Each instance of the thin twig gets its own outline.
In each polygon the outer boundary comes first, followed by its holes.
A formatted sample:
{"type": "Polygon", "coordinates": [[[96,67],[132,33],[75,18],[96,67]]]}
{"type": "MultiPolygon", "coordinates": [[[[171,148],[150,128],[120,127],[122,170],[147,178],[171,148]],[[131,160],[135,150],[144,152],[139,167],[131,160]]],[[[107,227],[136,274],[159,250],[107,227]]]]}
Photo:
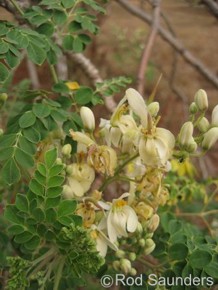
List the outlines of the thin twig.
{"type": "Polygon", "coordinates": [[[137,88],[139,92],[143,95],[144,94],[145,78],[145,73],[147,68],[148,62],[151,52],[158,30],[160,15],[160,0],[155,0],[153,4],[153,17],[151,31],[144,47],[141,60],[139,69],[138,74],[137,80],[138,84],[137,88]]]}
{"type": "MultiPolygon", "coordinates": [[[[159,26],[158,28],[158,32],[162,38],[170,44],[184,59],[187,62],[193,67],[211,83],[217,88],[218,88],[218,79],[215,74],[188,50],[184,47],[184,45],[173,36],[165,29],[163,27],[159,26]]],[[[132,14],[144,21],[150,25],[153,23],[152,17],[147,13],[143,11],[129,2],[125,0],[116,0],[117,4],[118,3],[128,11],[132,14]]]]}
{"type": "Polygon", "coordinates": [[[217,18],[218,18],[218,5],[215,1],[211,0],[202,0],[202,1],[209,9],[213,15],[217,18]]]}
{"type": "Polygon", "coordinates": [[[38,89],[40,88],[40,84],[38,75],[36,66],[27,56],[27,67],[33,88],[34,89],[38,89]]]}

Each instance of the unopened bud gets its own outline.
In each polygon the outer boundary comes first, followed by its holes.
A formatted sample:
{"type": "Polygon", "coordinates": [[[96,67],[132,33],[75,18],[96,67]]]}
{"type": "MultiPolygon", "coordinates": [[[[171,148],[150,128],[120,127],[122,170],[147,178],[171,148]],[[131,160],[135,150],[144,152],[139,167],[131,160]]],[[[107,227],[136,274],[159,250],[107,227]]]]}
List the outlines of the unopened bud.
{"type": "Polygon", "coordinates": [[[194,99],[195,97],[195,102],[197,106],[199,109],[200,110],[202,111],[207,110],[208,106],[208,102],[207,93],[202,89],[201,89],[197,91],[197,94],[196,92],[194,99]]]}
{"type": "Polygon", "coordinates": [[[128,273],[132,276],[135,276],[137,274],[137,270],[135,268],[131,268],[130,272],[128,273]]]}
{"type": "Polygon", "coordinates": [[[148,227],[149,231],[154,232],[157,228],[159,224],[160,220],[159,216],[157,215],[159,214],[154,214],[150,220],[149,226],[148,227]]]}
{"type": "Polygon", "coordinates": [[[197,126],[200,132],[205,133],[207,130],[208,132],[208,130],[210,126],[208,119],[205,117],[204,117],[198,122],[197,126]]]}
{"type": "Polygon", "coordinates": [[[72,175],[74,171],[74,167],[73,164],[69,164],[71,165],[67,165],[66,169],[66,173],[70,176],[72,175]]]}
{"type": "Polygon", "coordinates": [[[7,100],[8,96],[6,93],[1,93],[0,96],[0,101],[5,102],[7,100]]]}
{"type": "Polygon", "coordinates": [[[119,271],[120,269],[120,262],[118,261],[114,261],[112,264],[113,267],[115,271],[119,271]]]}
{"type": "Polygon", "coordinates": [[[136,231],[139,233],[142,233],[143,232],[143,228],[141,224],[142,223],[138,223],[136,231]]]}
{"type": "Polygon", "coordinates": [[[95,129],[95,118],[93,113],[91,109],[87,107],[83,106],[80,110],[80,114],[84,127],[89,130],[92,131],[95,129]]]}
{"type": "Polygon", "coordinates": [[[212,113],[212,126],[217,126],[218,128],[218,105],[216,105],[213,110],[212,113]]]}
{"type": "Polygon", "coordinates": [[[193,127],[194,129],[192,122],[188,121],[189,122],[185,122],[182,127],[180,131],[178,140],[180,145],[184,147],[188,146],[192,141],[193,127]]]}
{"type": "Polygon", "coordinates": [[[2,136],[4,132],[3,129],[0,128],[0,136],[2,136]]]}
{"type": "Polygon", "coordinates": [[[150,113],[152,117],[156,117],[159,111],[160,107],[159,103],[157,102],[153,102],[149,104],[147,108],[149,113],[150,113]]]}
{"type": "Polygon", "coordinates": [[[139,245],[142,247],[146,246],[145,245],[145,239],[140,239],[139,241],[139,245]]]}
{"type": "Polygon", "coordinates": [[[116,251],[115,256],[118,258],[124,258],[125,256],[125,252],[121,250],[117,250],[119,251],[116,251]]]}
{"type": "Polygon", "coordinates": [[[217,142],[218,138],[218,127],[214,127],[210,129],[204,134],[204,137],[202,143],[202,148],[207,150],[209,149],[217,142]]]}
{"type": "Polygon", "coordinates": [[[151,239],[147,239],[145,243],[145,249],[144,254],[147,255],[149,255],[152,251],[153,253],[154,247],[155,249],[155,244],[153,240],[151,239]]]}
{"type": "Polygon", "coordinates": [[[61,158],[57,158],[56,161],[57,166],[58,165],[62,165],[63,163],[62,159],[61,158]]]}
{"type": "Polygon", "coordinates": [[[132,261],[135,261],[136,259],[136,254],[133,252],[132,251],[129,255],[129,259],[132,261]]]}
{"type": "Polygon", "coordinates": [[[120,262],[120,267],[122,271],[126,274],[127,274],[131,271],[132,265],[131,267],[131,262],[127,259],[121,259],[120,262]]]}
{"type": "Polygon", "coordinates": [[[72,149],[72,146],[69,144],[65,144],[62,148],[62,154],[67,157],[69,157],[71,153],[72,149]]]}
{"type": "Polygon", "coordinates": [[[198,108],[195,102],[192,102],[189,108],[189,112],[192,114],[193,114],[197,113],[198,109],[198,108]]]}

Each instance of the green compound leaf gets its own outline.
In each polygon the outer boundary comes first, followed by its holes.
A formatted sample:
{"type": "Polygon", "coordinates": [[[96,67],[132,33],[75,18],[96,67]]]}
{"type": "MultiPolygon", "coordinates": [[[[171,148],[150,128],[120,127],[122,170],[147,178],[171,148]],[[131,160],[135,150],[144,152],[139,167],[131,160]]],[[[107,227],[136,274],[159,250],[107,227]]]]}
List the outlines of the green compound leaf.
{"type": "Polygon", "coordinates": [[[35,208],[32,213],[32,214],[37,221],[40,222],[44,221],[45,219],[45,215],[42,209],[40,208],[35,208]]]}
{"type": "Polygon", "coordinates": [[[50,150],[45,153],[45,164],[48,170],[49,169],[54,165],[54,164],[57,158],[57,150],[58,149],[54,148],[50,150]]]}
{"type": "Polygon", "coordinates": [[[20,211],[25,212],[27,213],[29,210],[29,202],[26,196],[22,194],[17,194],[16,196],[16,200],[15,202],[16,206],[20,211]]]}
{"type": "Polygon", "coordinates": [[[10,185],[15,183],[19,181],[21,176],[20,171],[14,159],[12,158],[5,163],[5,164],[2,169],[1,174],[2,179],[8,184],[10,185]]]}
{"type": "Polygon", "coordinates": [[[14,147],[10,147],[6,148],[0,149],[0,161],[2,161],[7,160],[11,158],[14,152],[14,147]]]}
{"type": "Polygon", "coordinates": [[[19,126],[22,128],[27,128],[35,124],[36,120],[36,116],[34,115],[32,111],[27,111],[29,112],[26,112],[20,117],[19,122],[19,126]]]}
{"type": "Polygon", "coordinates": [[[0,148],[2,148],[12,146],[15,141],[17,137],[17,135],[15,134],[11,134],[7,135],[4,135],[0,137],[0,148]]]}
{"type": "Polygon", "coordinates": [[[35,144],[31,142],[26,138],[22,136],[19,137],[19,142],[18,142],[20,149],[24,151],[26,153],[31,155],[35,155],[37,148],[35,144]]]}
{"type": "Polygon", "coordinates": [[[76,208],[77,204],[75,200],[63,200],[59,205],[57,213],[59,218],[65,216],[67,216],[73,214],[76,208]]]}

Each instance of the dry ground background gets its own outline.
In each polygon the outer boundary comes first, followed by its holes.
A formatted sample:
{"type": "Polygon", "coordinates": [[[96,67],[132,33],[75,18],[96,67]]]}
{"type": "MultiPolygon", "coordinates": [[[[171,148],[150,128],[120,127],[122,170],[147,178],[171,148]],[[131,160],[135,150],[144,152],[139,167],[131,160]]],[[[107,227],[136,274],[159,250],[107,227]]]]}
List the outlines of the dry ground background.
{"type": "MultiPolygon", "coordinates": [[[[132,87],[136,85],[136,78],[143,46],[147,38],[150,28],[147,24],[126,12],[116,1],[109,1],[106,16],[101,16],[99,20],[100,28],[101,26],[99,35],[95,37],[92,44],[85,52],[85,53],[98,68],[103,78],[109,78],[122,75],[129,76],[133,79],[132,87]]],[[[171,0],[162,0],[162,10],[166,16],[176,36],[182,43],[212,71],[218,75],[218,20],[203,5],[199,5],[199,1],[171,0]]],[[[170,76],[175,58],[174,51],[170,45],[157,36],[152,51],[147,72],[145,76],[146,80],[146,84],[145,99],[150,93],[162,71],[163,76],[155,99],[161,103],[161,125],[177,133],[185,119],[187,112],[187,108],[182,99],[172,92],[167,79],[170,76]]],[[[176,72],[174,78],[174,84],[180,91],[186,100],[192,101],[194,94],[200,88],[204,89],[208,92],[210,107],[210,112],[214,105],[218,103],[218,90],[206,80],[179,56],[178,56],[176,72]]],[[[218,146],[216,146],[207,157],[202,158],[198,163],[200,175],[217,177],[218,173],[218,156],[217,152],[218,146]]],[[[90,83],[81,70],[72,63],[69,63],[70,73],[69,78],[83,84],[90,83]]],[[[48,89],[50,83],[50,77],[46,66],[43,66],[38,69],[41,86],[48,89]]],[[[25,60],[15,74],[14,84],[24,78],[28,78],[28,73],[25,60]]],[[[106,117],[108,113],[102,106],[98,106],[95,110],[97,116],[106,117]]],[[[14,17],[3,10],[0,10],[0,19],[10,19],[14,17]]],[[[144,1],[129,0],[129,2],[140,6],[144,1]]],[[[142,8],[149,12],[149,5],[144,3],[142,8]]],[[[166,26],[162,19],[161,24],[166,26]]],[[[121,95],[115,97],[118,99],[121,95]]]]}

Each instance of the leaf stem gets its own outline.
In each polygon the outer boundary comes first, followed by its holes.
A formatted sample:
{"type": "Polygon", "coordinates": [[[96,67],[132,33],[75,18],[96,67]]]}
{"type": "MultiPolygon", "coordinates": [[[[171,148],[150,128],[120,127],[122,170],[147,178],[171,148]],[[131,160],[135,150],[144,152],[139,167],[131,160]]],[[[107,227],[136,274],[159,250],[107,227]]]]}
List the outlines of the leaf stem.
{"type": "Polygon", "coordinates": [[[23,16],[24,14],[23,10],[21,8],[18,4],[16,0],[10,0],[10,1],[19,13],[23,16]]]}
{"type": "Polygon", "coordinates": [[[49,64],[50,71],[54,82],[56,85],[58,83],[58,79],[57,74],[55,70],[54,65],[49,64]]]}

